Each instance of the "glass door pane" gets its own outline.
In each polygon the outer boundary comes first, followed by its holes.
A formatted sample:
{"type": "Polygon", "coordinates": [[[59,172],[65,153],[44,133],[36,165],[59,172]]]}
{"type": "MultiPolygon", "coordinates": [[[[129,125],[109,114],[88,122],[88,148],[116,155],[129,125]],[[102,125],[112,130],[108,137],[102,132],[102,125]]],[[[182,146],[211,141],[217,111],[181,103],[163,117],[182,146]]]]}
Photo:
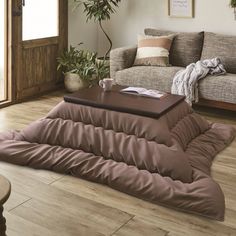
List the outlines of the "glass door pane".
{"type": "Polygon", "coordinates": [[[5,86],[6,82],[5,74],[5,70],[6,64],[5,66],[6,60],[6,56],[5,58],[6,52],[6,35],[5,31],[6,27],[6,2],[5,0],[1,0],[0,3],[0,101],[2,101],[6,99],[6,90],[5,86]]]}
{"type": "Polygon", "coordinates": [[[58,36],[58,13],[59,5],[58,0],[25,0],[25,6],[23,6],[23,40],[28,40],[44,38],[58,36]]]}

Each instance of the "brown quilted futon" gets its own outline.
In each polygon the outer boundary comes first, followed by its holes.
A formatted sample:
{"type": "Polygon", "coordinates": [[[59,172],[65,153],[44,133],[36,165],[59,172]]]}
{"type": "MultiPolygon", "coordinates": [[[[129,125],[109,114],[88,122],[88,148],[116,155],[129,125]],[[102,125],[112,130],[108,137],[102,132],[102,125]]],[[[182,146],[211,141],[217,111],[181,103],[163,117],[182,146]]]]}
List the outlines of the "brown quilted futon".
{"type": "Polygon", "coordinates": [[[217,220],[223,220],[225,207],[224,196],[219,185],[210,177],[210,166],[215,155],[229,144],[235,136],[235,131],[232,127],[221,124],[211,124],[195,113],[184,101],[161,117],[157,119],[70,103],[64,101],[59,104],[45,117],[34,122],[20,132],[13,131],[0,134],[0,160],[18,165],[22,165],[64,173],[107,185],[118,190],[158,204],[205,216],[217,220]]]}

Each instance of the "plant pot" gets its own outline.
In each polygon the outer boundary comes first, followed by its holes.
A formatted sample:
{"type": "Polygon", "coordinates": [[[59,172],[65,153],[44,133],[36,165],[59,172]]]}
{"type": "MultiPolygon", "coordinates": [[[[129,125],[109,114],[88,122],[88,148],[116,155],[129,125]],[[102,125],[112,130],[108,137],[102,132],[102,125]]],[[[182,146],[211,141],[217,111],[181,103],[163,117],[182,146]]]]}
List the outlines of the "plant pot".
{"type": "Polygon", "coordinates": [[[85,88],[89,86],[88,82],[85,81],[81,79],[79,75],[77,74],[68,72],[68,73],[65,74],[64,82],[66,90],[69,92],[75,92],[79,90],[80,89],[85,88]]]}
{"type": "Polygon", "coordinates": [[[104,57],[100,57],[96,58],[97,61],[106,61],[105,62],[107,66],[108,65],[109,67],[110,63],[110,58],[108,57],[105,58],[105,60],[104,59],[104,57]]]}

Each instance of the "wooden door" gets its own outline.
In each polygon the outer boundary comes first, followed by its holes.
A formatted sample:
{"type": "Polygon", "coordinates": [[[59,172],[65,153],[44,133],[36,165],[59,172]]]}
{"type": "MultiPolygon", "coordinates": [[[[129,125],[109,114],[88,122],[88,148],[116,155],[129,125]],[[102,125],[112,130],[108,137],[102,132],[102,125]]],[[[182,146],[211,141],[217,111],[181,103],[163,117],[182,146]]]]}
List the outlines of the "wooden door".
{"type": "Polygon", "coordinates": [[[61,74],[57,72],[57,57],[67,48],[68,40],[68,0],[12,0],[12,63],[13,69],[12,73],[13,85],[13,100],[17,101],[57,88],[62,82],[61,74]]]}
{"type": "Polygon", "coordinates": [[[1,0],[0,3],[0,104],[4,103],[8,100],[7,81],[7,6],[8,8],[7,1],[5,0],[1,0]]]}

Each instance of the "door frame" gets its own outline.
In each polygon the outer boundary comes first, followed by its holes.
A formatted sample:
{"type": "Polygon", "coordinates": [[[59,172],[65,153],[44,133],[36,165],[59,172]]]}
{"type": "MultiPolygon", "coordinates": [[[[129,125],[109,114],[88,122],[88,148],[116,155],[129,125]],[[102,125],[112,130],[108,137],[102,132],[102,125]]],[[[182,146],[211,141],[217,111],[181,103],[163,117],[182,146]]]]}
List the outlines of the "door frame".
{"type": "MultiPolygon", "coordinates": [[[[11,90],[11,98],[12,104],[24,100],[28,100],[28,98],[22,98],[24,99],[18,97],[18,90],[21,86],[22,64],[22,48],[28,49],[27,48],[33,45],[38,46],[46,46],[48,42],[52,43],[58,43],[58,39],[60,38],[59,51],[67,49],[68,45],[68,0],[59,0],[59,13],[58,36],[54,37],[32,40],[22,41],[22,0],[9,0],[10,4],[11,14],[10,12],[11,18],[11,50],[12,48],[11,55],[11,79],[12,83],[11,90]]],[[[58,72],[57,78],[59,76],[62,84],[62,75],[58,72]]],[[[39,93],[34,95],[36,96],[42,93],[39,93]]]]}
{"type": "Polygon", "coordinates": [[[11,103],[12,99],[11,94],[12,96],[11,85],[11,43],[10,45],[11,39],[10,41],[11,35],[11,26],[10,7],[10,2],[9,2],[6,0],[4,0],[5,2],[4,16],[5,20],[4,39],[4,61],[4,85],[5,95],[5,99],[0,102],[0,108],[6,106],[10,103],[11,103]]]}

